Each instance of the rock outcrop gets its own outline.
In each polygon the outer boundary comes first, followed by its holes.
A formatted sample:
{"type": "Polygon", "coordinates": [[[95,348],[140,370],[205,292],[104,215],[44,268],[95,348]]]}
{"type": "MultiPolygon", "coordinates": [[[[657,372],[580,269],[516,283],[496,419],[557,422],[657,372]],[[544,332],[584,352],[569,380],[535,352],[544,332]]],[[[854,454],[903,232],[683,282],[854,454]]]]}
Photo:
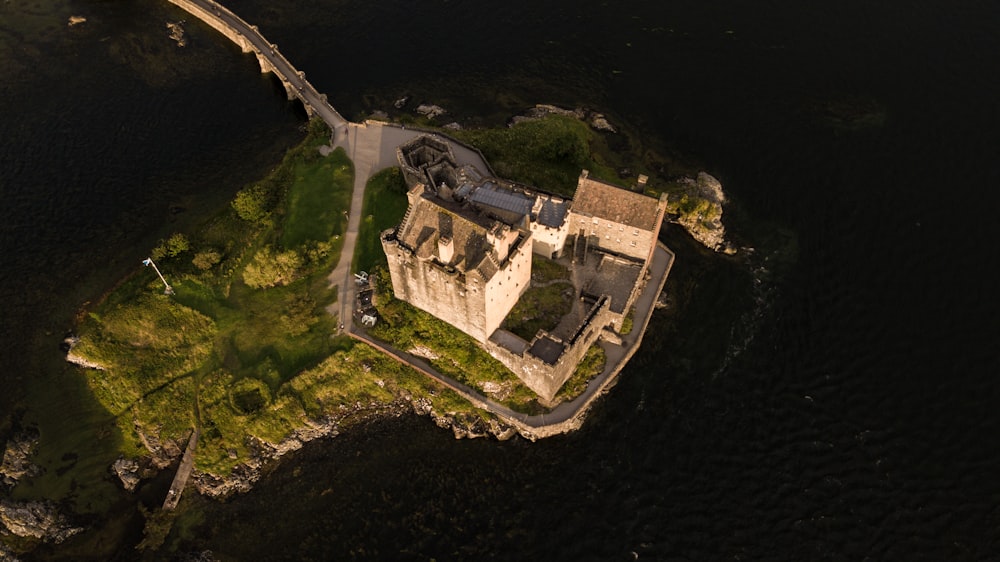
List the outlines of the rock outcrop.
{"type": "Polygon", "coordinates": [[[439,106],[430,104],[421,104],[414,110],[419,114],[423,115],[429,119],[433,119],[448,112],[445,109],[439,106]]]}
{"type": "Polygon", "coordinates": [[[683,178],[675,182],[681,189],[681,194],[668,199],[668,208],[672,215],[671,221],[681,225],[694,238],[703,245],[712,250],[728,254],[734,254],[736,250],[725,238],[725,228],[722,222],[723,204],[727,201],[721,184],[715,177],[701,171],[695,179],[683,178]]]}
{"type": "Polygon", "coordinates": [[[133,491],[141,480],[140,471],[140,465],[138,461],[133,459],[128,459],[124,457],[119,457],[112,465],[111,470],[122,482],[124,489],[130,492],[133,491]]]}
{"type": "Polygon", "coordinates": [[[24,478],[30,478],[41,474],[44,470],[30,461],[36,451],[40,435],[37,429],[29,427],[16,433],[8,440],[0,466],[0,482],[7,488],[13,487],[18,481],[24,478]]]}
{"type": "Polygon", "coordinates": [[[73,352],[74,347],[80,342],[80,337],[73,335],[69,335],[62,341],[62,349],[66,351],[66,361],[80,366],[86,368],[98,370],[107,370],[106,366],[96,362],[92,361],[73,352]]]}
{"type": "Polygon", "coordinates": [[[61,514],[55,502],[45,501],[15,502],[7,500],[0,500],[0,522],[12,533],[20,537],[39,539],[44,542],[60,543],[72,536],[84,530],[84,528],[71,524],[65,516],[61,514]]]}
{"type": "Polygon", "coordinates": [[[282,456],[301,448],[308,442],[325,437],[335,437],[345,430],[381,418],[402,416],[411,412],[430,416],[438,427],[451,429],[457,439],[481,437],[492,435],[501,440],[505,440],[517,434],[516,430],[495,420],[485,421],[478,416],[442,414],[434,410],[431,401],[426,398],[414,398],[405,393],[391,403],[370,402],[341,407],[341,411],[334,415],[318,420],[313,420],[279,443],[271,443],[255,437],[248,437],[251,453],[250,459],[238,465],[227,478],[195,470],[190,481],[201,494],[216,498],[224,498],[234,494],[247,492],[273,467],[282,456]]]}
{"type": "Polygon", "coordinates": [[[560,115],[570,117],[586,122],[595,130],[604,131],[613,133],[617,132],[616,128],[611,124],[603,114],[580,108],[570,110],[561,108],[550,104],[537,104],[520,115],[513,117],[510,123],[513,125],[521,122],[539,119],[551,114],[560,115]]]}

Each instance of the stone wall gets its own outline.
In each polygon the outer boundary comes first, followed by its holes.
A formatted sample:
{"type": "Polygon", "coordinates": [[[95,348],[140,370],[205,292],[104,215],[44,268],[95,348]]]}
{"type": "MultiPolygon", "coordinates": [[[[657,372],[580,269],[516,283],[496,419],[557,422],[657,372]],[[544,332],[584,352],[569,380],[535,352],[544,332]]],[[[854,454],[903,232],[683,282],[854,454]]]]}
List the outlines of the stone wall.
{"type": "Polygon", "coordinates": [[[531,269],[531,258],[533,243],[531,236],[526,236],[516,245],[501,265],[501,269],[485,284],[484,291],[486,320],[484,337],[478,339],[484,343],[494,331],[498,329],[510,311],[530,285],[531,269]]]}
{"type": "Polygon", "coordinates": [[[490,280],[483,280],[475,270],[463,275],[430,259],[422,260],[395,238],[394,229],[383,232],[381,239],[388,263],[395,296],[419,308],[452,325],[480,342],[484,342],[500,326],[507,314],[530,284],[531,262],[531,238],[527,235],[519,240],[505,259],[499,263],[499,269],[490,280]]]}
{"type": "Polygon", "coordinates": [[[569,231],[565,222],[561,228],[557,228],[544,225],[534,221],[530,226],[533,240],[533,253],[549,259],[555,259],[562,255],[566,242],[569,231]]]}
{"type": "MultiPolygon", "coordinates": [[[[531,354],[529,344],[523,353],[518,353],[492,340],[485,342],[484,347],[490,354],[518,376],[528,387],[546,401],[551,402],[560,389],[573,374],[579,363],[588,350],[605,332],[605,328],[620,320],[620,316],[609,309],[610,300],[604,298],[595,304],[571,340],[563,343],[563,351],[554,365],[550,364],[531,354]]],[[[531,343],[549,335],[543,333],[539,333],[531,343]]]]}

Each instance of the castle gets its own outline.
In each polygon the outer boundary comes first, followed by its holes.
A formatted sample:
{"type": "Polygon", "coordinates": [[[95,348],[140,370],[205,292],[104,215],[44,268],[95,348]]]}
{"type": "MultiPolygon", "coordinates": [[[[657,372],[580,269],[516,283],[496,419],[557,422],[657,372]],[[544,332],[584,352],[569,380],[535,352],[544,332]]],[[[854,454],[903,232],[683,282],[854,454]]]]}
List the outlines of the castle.
{"type": "Polygon", "coordinates": [[[397,148],[397,158],[408,187],[408,209],[400,225],[381,234],[395,296],[449,323],[474,338],[544,400],[551,402],[586,352],[600,338],[617,343],[623,321],[646,278],[666,206],[666,197],[654,198],[590,178],[586,169],[581,173],[574,198],[570,200],[487,175],[470,165],[459,166],[449,143],[437,137],[424,134],[397,148]],[[572,310],[552,332],[540,331],[529,342],[501,328],[501,323],[531,284],[532,254],[551,259],[568,259],[577,296],[572,310]]]}

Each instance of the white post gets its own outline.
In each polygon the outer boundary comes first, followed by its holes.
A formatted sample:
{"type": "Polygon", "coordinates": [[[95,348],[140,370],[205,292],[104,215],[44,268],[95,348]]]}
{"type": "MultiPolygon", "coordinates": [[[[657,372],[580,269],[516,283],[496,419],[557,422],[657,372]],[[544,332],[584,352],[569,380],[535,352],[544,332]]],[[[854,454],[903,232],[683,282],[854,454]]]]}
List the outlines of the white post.
{"type": "Polygon", "coordinates": [[[164,283],[165,289],[164,293],[168,295],[174,294],[172,287],[168,284],[156,265],[151,258],[147,257],[142,263],[147,266],[152,266],[163,283],[164,283]]]}

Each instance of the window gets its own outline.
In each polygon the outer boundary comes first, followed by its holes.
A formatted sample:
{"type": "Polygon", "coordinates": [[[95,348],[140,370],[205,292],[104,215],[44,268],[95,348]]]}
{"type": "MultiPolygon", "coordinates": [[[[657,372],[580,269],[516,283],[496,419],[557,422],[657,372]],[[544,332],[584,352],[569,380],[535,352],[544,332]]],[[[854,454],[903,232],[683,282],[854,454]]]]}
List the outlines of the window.
{"type": "Polygon", "coordinates": [[[599,223],[599,219],[595,217],[593,219],[593,223],[594,225],[598,225],[599,223]]]}
{"type": "Polygon", "coordinates": [[[636,242],[634,241],[635,240],[631,241],[631,246],[634,247],[636,246],[636,242]]]}

